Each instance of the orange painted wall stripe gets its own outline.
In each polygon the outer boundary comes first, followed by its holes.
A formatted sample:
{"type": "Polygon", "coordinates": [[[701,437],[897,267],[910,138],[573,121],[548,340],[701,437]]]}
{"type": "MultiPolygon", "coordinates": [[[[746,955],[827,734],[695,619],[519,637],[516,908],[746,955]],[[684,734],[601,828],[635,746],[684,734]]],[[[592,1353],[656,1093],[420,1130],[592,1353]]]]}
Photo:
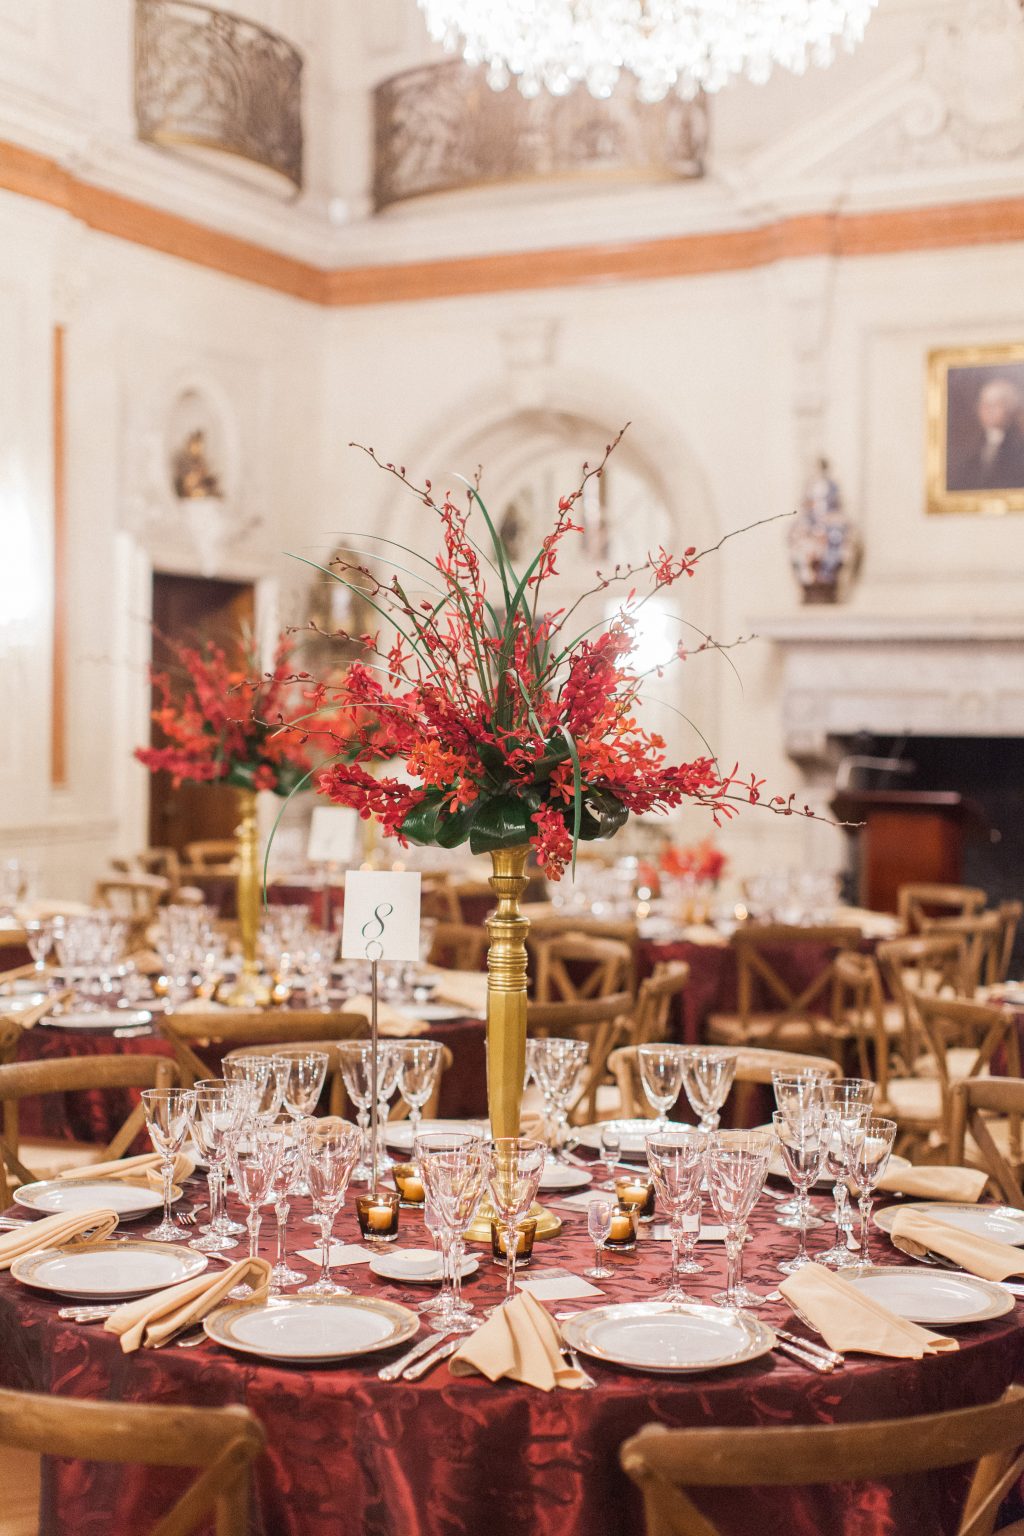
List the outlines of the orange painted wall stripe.
{"type": "Polygon", "coordinates": [[[1024,197],[863,213],[799,215],[750,229],[479,256],[324,269],[80,180],[52,159],[10,143],[0,142],[0,188],[61,208],[95,230],[313,304],[338,308],[494,293],[651,280],[746,270],[787,259],[829,254],[846,257],[902,253],[1024,241],[1024,197]]]}

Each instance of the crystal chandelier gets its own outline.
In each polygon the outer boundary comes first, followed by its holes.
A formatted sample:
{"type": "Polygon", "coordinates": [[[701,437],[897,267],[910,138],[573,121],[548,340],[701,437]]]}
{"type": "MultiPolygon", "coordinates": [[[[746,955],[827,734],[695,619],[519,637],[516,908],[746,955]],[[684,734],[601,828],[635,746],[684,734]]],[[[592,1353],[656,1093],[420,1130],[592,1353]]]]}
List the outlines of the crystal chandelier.
{"type": "Polygon", "coordinates": [[[776,64],[800,74],[809,62],[826,67],[833,60],[837,41],[849,49],[859,42],[877,0],[417,0],[432,37],[450,51],[460,50],[469,64],[487,64],[489,85],[502,90],[514,77],[524,95],[535,95],[542,89],[563,96],[581,81],[596,98],[611,95],[623,69],[635,77],[639,98],[654,102],[674,91],[684,98],[720,89],[732,76],[745,75],[756,84],[765,82],[776,64]]]}

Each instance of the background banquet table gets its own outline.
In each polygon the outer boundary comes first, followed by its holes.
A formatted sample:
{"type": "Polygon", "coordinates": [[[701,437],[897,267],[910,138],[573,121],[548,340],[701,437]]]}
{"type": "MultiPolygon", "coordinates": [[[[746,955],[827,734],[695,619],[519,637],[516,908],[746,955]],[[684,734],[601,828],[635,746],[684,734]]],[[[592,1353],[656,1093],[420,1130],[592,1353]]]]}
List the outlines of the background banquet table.
{"type": "MultiPolygon", "coordinates": [[[[99,1329],[59,1321],[56,1301],[30,1293],[5,1274],[0,1277],[0,1379],[5,1386],[99,1399],[204,1405],[245,1402],[267,1430],[268,1450],[260,1465],[253,1531],[265,1536],[527,1536],[641,1536],[639,1497],[618,1468],[617,1447],[644,1423],[657,1420],[670,1426],[826,1423],[945,1410],[996,1398],[1024,1367],[1024,1329],[1019,1305],[1003,1319],[960,1330],[961,1350],[913,1363],[851,1357],[842,1372],[822,1377],[774,1353],[740,1368],[689,1376],[640,1374],[589,1362],[598,1390],[544,1394],[517,1384],[453,1378],[444,1364],[421,1382],[384,1385],[375,1372],[390,1355],[314,1369],[254,1363],[207,1342],[194,1349],[122,1354],[117,1340],[99,1329]]],[[[750,1536],[754,1496],[758,1536],[875,1536],[882,1531],[951,1536],[963,1485],[960,1475],[904,1482],[895,1492],[875,1486],[833,1489],[714,1492],[708,1505],[726,1536],[750,1536]]],[[[62,1462],[45,1465],[42,1536],[100,1536],[139,1529],[176,1482],[176,1474],[62,1462]]],[[[634,1255],[615,1258],[616,1280],[605,1283],[608,1301],[646,1300],[663,1285],[669,1245],[645,1238],[634,1255]]],[[[746,1272],[766,1292],[779,1282],[775,1262],[793,1247],[764,1198],[753,1220],[746,1272]]],[[[539,1248],[539,1266],[581,1269],[590,1257],[583,1215],[564,1212],[564,1234],[539,1248]]],[[[425,1293],[378,1280],[363,1265],[342,1271],[352,1288],[415,1305],[425,1293]]],[[[465,1288],[478,1307],[499,1295],[500,1274],[487,1258],[465,1288]]],[[[708,1270],[692,1287],[704,1298],[722,1282],[722,1244],[704,1244],[708,1270]]],[[[400,1241],[419,1245],[423,1239],[419,1218],[403,1211],[400,1241]]],[[[784,1304],[772,1304],[760,1315],[800,1331],[784,1304]]],[[[346,1208],[338,1232],[347,1241],[356,1237],[354,1218],[346,1208]]],[[[879,1258],[897,1257],[878,1236],[879,1258]]]]}

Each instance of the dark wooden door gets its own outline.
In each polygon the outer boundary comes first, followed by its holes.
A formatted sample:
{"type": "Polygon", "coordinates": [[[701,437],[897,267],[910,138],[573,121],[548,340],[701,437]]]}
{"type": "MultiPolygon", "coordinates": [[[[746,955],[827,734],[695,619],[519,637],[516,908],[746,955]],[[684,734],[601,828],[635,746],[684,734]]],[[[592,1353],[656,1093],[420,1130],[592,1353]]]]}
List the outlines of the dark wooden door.
{"type": "MultiPolygon", "coordinates": [[[[153,579],[153,628],[152,659],[155,669],[164,670],[172,663],[167,642],[178,644],[208,641],[221,645],[230,654],[237,654],[240,634],[254,630],[254,592],[251,584],[155,572],[153,579]]],[[[186,783],[175,789],[167,772],[150,776],[149,845],[168,846],[180,851],[187,841],[233,837],[237,821],[236,791],[224,785],[186,783]]],[[[156,727],[151,727],[153,746],[163,745],[156,727]]]]}

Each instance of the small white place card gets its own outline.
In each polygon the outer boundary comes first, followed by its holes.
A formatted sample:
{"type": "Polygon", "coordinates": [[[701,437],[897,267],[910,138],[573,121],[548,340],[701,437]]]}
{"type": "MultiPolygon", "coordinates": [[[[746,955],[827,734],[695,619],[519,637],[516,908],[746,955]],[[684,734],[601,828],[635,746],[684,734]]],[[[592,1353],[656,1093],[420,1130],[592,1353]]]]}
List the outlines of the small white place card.
{"type": "Polygon", "coordinates": [[[568,1274],[548,1277],[537,1275],[529,1279],[517,1280],[519,1287],[541,1301],[552,1301],[604,1295],[600,1289],[581,1277],[568,1274]]]}
{"type": "MultiPolygon", "coordinates": [[[[701,1224],[699,1236],[700,1241],[724,1242],[726,1235],[726,1229],[724,1225],[714,1224],[701,1224]]],[[[649,1229],[653,1238],[657,1240],[671,1241],[671,1234],[669,1225],[665,1223],[655,1225],[649,1229]]]]}
{"type": "Polygon", "coordinates": [[[349,870],[345,877],[342,959],[349,960],[391,961],[419,961],[420,955],[420,872],[388,872],[349,870]]]}
{"type": "Polygon", "coordinates": [[[586,1211],[589,1206],[597,1201],[603,1200],[616,1204],[615,1191],[605,1191],[598,1189],[587,1189],[575,1194],[566,1196],[551,1203],[565,1209],[586,1211]]]}
{"type": "MultiPolygon", "coordinates": [[[[351,1243],[343,1243],[336,1241],[332,1243],[329,1263],[334,1267],[362,1263],[369,1263],[374,1256],[372,1252],[361,1244],[351,1243]]],[[[316,1248],[307,1250],[299,1250],[297,1256],[318,1267],[322,1264],[322,1249],[316,1248]]]]}
{"type": "Polygon", "coordinates": [[[360,819],[357,812],[346,807],[328,806],[318,806],[313,809],[310,823],[306,856],[309,863],[324,863],[344,866],[350,863],[356,855],[360,819]]]}

